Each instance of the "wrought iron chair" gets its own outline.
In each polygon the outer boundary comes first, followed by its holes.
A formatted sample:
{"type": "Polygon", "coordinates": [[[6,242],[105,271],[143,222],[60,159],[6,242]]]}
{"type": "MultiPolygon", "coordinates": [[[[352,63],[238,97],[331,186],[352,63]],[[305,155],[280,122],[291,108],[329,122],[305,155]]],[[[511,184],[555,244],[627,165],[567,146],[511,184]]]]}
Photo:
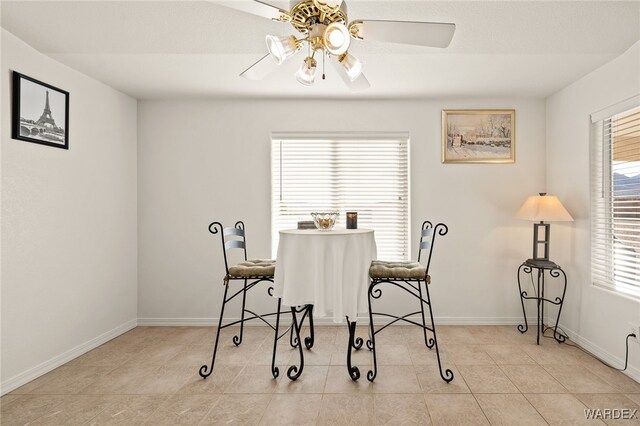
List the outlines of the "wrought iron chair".
{"type": "Polygon", "coordinates": [[[271,369],[275,379],[279,374],[279,369],[275,366],[276,346],[278,337],[277,330],[278,324],[274,327],[264,317],[276,316],[278,323],[282,299],[278,299],[276,312],[264,314],[258,314],[246,308],[247,292],[261,282],[271,283],[266,291],[272,296],[275,267],[275,260],[247,260],[245,225],[242,221],[238,221],[233,228],[224,228],[220,222],[214,222],[209,225],[209,231],[213,234],[220,234],[222,243],[225,269],[223,298],[210,366],[206,364],[200,367],[199,373],[201,377],[206,378],[212,373],[215,363],[221,329],[240,324],[239,333],[233,337],[232,341],[237,347],[242,343],[244,323],[251,320],[258,319],[264,322],[276,332],[275,336],[271,369]],[[227,324],[223,324],[225,305],[239,295],[242,295],[241,319],[227,324]],[[244,261],[229,267],[227,251],[236,249],[243,250],[244,261]],[[227,298],[231,281],[242,281],[244,286],[227,298]],[[252,315],[247,318],[246,314],[252,315]]]}
{"type": "Polygon", "coordinates": [[[377,368],[375,335],[396,322],[403,321],[417,326],[423,329],[425,345],[430,349],[435,348],[440,374],[443,380],[448,383],[455,377],[450,369],[443,370],[440,357],[429,289],[431,281],[429,271],[436,235],[445,236],[449,229],[444,223],[439,223],[434,227],[431,222],[425,221],[422,226],[417,262],[398,262],[372,261],[369,273],[371,280],[368,292],[369,314],[370,324],[369,339],[366,343],[368,348],[372,352],[373,360],[372,370],[368,372],[367,379],[372,382],[377,375],[377,368]],[[387,284],[400,288],[418,300],[420,304],[420,310],[401,316],[380,312],[374,312],[372,308],[372,299],[379,299],[382,295],[382,290],[379,286],[387,284]],[[393,318],[393,320],[376,330],[373,319],[374,315],[393,318]],[[420,263],[423,250],[429,250],[425,265],[420,263]],[[425,305],[428,305],[430,324],[428,326],[425,316],[425,305]],[[421,315],[421,324],[409,318],[417,314],[421,315]],[[427,331],[432,333],[433,337],[428,336],[427,331]],[[426,300],[422,295],[426,294],[426,300]]]}

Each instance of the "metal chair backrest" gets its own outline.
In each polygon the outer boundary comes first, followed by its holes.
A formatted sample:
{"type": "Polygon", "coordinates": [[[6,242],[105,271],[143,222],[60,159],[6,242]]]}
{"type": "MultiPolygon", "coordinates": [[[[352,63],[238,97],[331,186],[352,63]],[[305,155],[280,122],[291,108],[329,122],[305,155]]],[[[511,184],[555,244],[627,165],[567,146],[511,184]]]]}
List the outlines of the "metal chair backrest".
{"type": "Polygon", "coordinates": [[[212,222],[209,226],[209,231],[213,234],[220,234],[222,243],[226,275],[229,275],[227,251],[234,249],[242,249],[243,251],[245,262],[247,259],[246,244],[245,225],[241,220],[235,223],[234,227],[230,227],[224,228],[220,222],[212,222]]]}
{"type": "Polygon", "coordinates": [[[434,246],[436,238],[436,235],[444,236],[448,233],[448,229],[447,225],[443,223],[439,223],[434,226],[430,221],[424,221],[422,225],[421,234],[418,252],[418,262],[422,261],[421,260],[423,250],[428,250],[428,255],[426,263],[426,275],[428,275],[434,246]]]}

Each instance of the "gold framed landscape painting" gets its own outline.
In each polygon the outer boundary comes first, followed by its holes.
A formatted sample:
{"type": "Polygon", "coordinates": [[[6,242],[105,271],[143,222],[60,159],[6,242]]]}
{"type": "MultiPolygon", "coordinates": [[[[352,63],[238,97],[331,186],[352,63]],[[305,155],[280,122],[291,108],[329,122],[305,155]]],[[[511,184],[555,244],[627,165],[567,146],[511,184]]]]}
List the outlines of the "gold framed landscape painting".
{"type": "Polygon", "coordinates": [[[442,163],[515,163],[515,110],[511,109],[504,110],[442,110],[442,163]]]}

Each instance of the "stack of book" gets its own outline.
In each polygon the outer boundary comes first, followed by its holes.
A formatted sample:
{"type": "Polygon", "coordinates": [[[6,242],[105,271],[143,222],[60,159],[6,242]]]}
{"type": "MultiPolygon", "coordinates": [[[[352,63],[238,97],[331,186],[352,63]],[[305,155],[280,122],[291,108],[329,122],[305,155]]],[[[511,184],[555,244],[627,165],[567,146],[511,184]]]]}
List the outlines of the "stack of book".
{"type": "Polygon", "coordinates": [[[316,227],[314,221],[299,221],[298,224],[298,229],[316,229],[316,227]]]}

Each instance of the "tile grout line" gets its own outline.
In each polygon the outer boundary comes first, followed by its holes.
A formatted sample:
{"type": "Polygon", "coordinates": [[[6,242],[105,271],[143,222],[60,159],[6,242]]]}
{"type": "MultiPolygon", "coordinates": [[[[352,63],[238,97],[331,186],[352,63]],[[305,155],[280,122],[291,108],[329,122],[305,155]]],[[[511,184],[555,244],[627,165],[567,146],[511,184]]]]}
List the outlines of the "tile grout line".
{"type": "Polygon", "coordinates": [[[471,393],[472,396],[476,403],[480,409],[484,417],[489,425],[493,425],[492,424],[487,415],[485,411],[474,393],[471,393]]]}
{"type": "MultiPolygon", "coordinates": [[[[590,368],[588,364],[578,363],[567,364],[570,365],[582,365],[596,377],[601,381],[605,383],[614,389],[613,393],[622,395],[627,394],[634,394],[633,390],[629,391],[623,391],[615,385],[615,380],[607,375],[608,379],[604,379],[605,375],[600,375],[595,372],[590,368]]],[[[214,408],[220,404],[220,400],[225,394],[226,388],[224,388],[219,392],[214,393],[218,396],[218,400],[212,404],[204,415],[202,422],[204,421],[214,408]]],[[[36,388],[28,393],[24,394],[16,394],[18,397],[33,396],[57,395],[62,396],[70,396],[72,395],[54,393],[50,394],[32,394],[36,389],[40,388],[46,384],[46,382],[36,388]]],[[[488,355],[489,359],[495,362],[491,365],[497,365],[500,370],[506,375],[505,370],[505,365],[495,363],[496,358],[492,356],[485,350],[484,350],[488,355]]],[[[533,363],[528,365],[542,367],[545,372],[549,374],[545,368],[544,369],[545,365],[549,366],[553,366],[557,364],[542,364],[534,358],[533,363]]],[[[411,357],[411,364],[413,373],[417,381],[417,368],[419,367],[416,363],[416,359],[411,357]]],[[[332,365],[327,365],[327,374],[325,377],[324,386],[319,394],[325,395],[324,389],[326,388],[326,384],[328,380],[328,372],[332,365]]],[[[482,407],[479,403],[478,396],[481,394],[476,394],[470,391],[471,394],[474,395],[474,399],[481,409],[484,415],[488,419],[486,413],[482,407]]],[[[168,402],[172,397],[179,395],[179,390],[178,390],[166,395],[164,402],[168,402]]],[[[106,371],[104,374],[107,375],[120,368],[128,362],[127,360],[121,365],[116,366],[111,369],[106,371]]],[[[426,396],[429,395],[424,393],[425,389],[418,379],[418,385],[423,395],[423,399],[426,406],[426,396]]],[[[374,414],[374,421],[378,421],[375,415],[375,408],[377,407],[376,400],[376,395],[382,395],[373,393],[372,395],[373,399],[374,414]]],[[[270,397],[267,406],[274,400],[276,394],[277,386],[274,391],[270,393],[270,397]]],[[[109,407],[107,407],[101,411],[89,420],[90,422],[103,413],[109,407]]],[[[156,413],[161,409],[163,405],[161,404],[150,414],[149,418],[156,413]]],[[[459,380],[466,384],[466,382],[461,374],[459,374],[459,380]]],[[[517,390],[519,394],[524,395],[522,391],[519,387],[514,385],[517,390]]],[[[564,393],[575,396],[576,394],[566,390],[561,393],[564,393]]],[[[240,371],[240,372],[247,368],[248,368],[249,364],[245,364],[240,371]]],[[[453,366],[458,367],[458,365],[451,361],[447,361],[447,363],[451,363],[453,366]]],[[[427,405],[427,413],[432,421],[431,413],[428,409],[427,405]]],[[[266,408],[260,419],[262,422],[266,412],[266,408]]],[[[509,343],[509,345],[517,346],[519,344],[514,342],[515,343],[509,343]]],[[[406,343],[402,345],[408,349],[409,344],[406,343]]],[[[89,384],[83,390],[91,387],[93,385],[89,384]]],[[[148,346],[155,344],[147,342],[146,345],[148,346]]],[[[38,417],[38,419],[46,417],[46,413],[45,415],[38,417]]],[[[525,399],[533,406],[530,402],[525,395],[525,399]]],[[[115,395],[106,395],[106,394],[102,396],[117,396],[115,395]]],[[[437,365],[433,365],[432,368],[437,368],[437,365]]],[[[345,366],[333,366],[336,367],[342,368],[345,366]]],[[[511,379],[507,376],[508,380],[513,383],[511,379]]],[[[543,415],[542,417],[545,422],[547,422],[543,415]]],[[[526,351],[522,351],[530,357],[526,351]]],[[[483,347],[479,344],[474,346],[483,347]]],[[[550,376],[557,381],[553,375],[550,376]]],[[[541,415],[537,409],[536,408],[536,412],[541,415]]],[[[232,382],[236,379],[234,378],[230,381],[232,382]]],[[[512,365],[521,365],[519,364],[509,364],[512,365]]],[[[388,366],[382,366],[383,369],[388,366]]],[[[320,415],[319,413],[318,418],[319,422],[320,415]]],[[[188,383],[187,379],[184,384],[188,383]]],[[[83,395],[81,394],[73,394],[76,395],[83,395]]],[[[147,394],[150,395],[157,395],[155,394],[147,394]]],[[[66,372],[64,376],[68,375],[66,372]]],[[[317,394],[314,392],[310,394],[317,394]]],[[[564,387],[561,383],[560,386],[564,387]]],[[[572,355],[569,352],[568,355],[572,355]]],[[[308,394],[306,391],[304,394],[308,394]]],[[[60,405],[56,405],[57,408],[60,405]]],[[[558,364],[559,365],[565,365],[563,364],[558,364]]],[[[229,385],[227,383],[227,388],[229,385]]],[[[446,392],[442,394],[447,394],[446,392]]]]}
{"type": "Polygon", "coordinates": [[[532,402],[528,399],[524,393],[521,393],[522,395],[525,399],[534,409],[547,424],[550,425],[549,421],[546,418],[538,409],[538,408],[534,406],[532,402]]]}

